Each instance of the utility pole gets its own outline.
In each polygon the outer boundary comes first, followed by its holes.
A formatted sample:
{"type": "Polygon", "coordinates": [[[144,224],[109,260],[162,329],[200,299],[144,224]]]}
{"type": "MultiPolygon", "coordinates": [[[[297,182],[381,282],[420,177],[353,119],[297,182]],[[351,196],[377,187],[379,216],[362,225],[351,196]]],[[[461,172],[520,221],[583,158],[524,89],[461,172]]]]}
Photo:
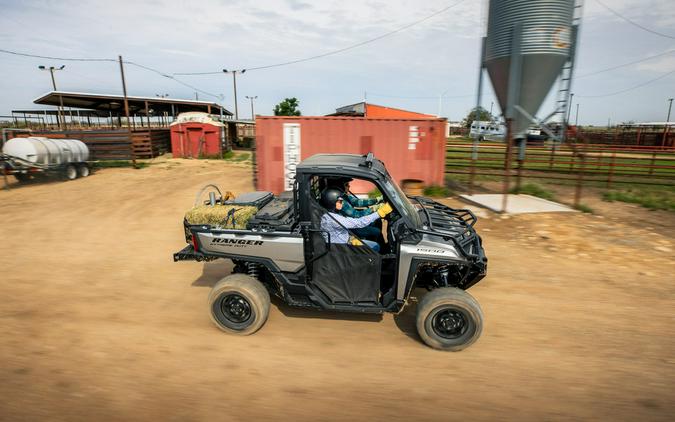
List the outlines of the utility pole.
{"type": "Polygon", "coordinates": [[[579,103],[577,103],[576,106],[575,124],[575,126],[578,126],[578,122],[579,108],[579,103]]]}
{"type": "MultiPolygon", "coordinates": [[[[48,71],[50,72],[53,88],[54,91],[57,91],[55,80],[54,71],[61,70],[65,69],[65,64],[57,68],[53,66],[48,67],[41,65],[37,67],[41,70],[48,71]]],[[[59,95],[59,107],[57,107],[57,121],[59,130],[63,129],[62,125],[65,126],[65,122],[63,114],[63,100],[61,95],[59,95]]]]}
{"type": "Polygon", "coordinates": [[[136,160],[135,153],[133,149],[133,143],[130,118],[129,110],[129,106],[127,94],[126,84],[124,72],[123,60],[121,55],[118,56],[119,61],[121,76],[124,100],[125,115],[126,119],[129,141],[131,144],[131,152],[132,162],[135,169],[136,167],[136,160]]]}
{"type": "Polygon", "coordinates": [[[242,73],[242,74],[246,72],[246,69],[238,70],[231,70],[223,69],[224,74],[225,73],[232,73],[233,77],[234,98],[235,112],[235,120],[238,120],[238,106],[237,95],[236,78],[236,74],[238,73],[242,73]]]}
{"type": "Polygon", "coordinates": [[[669,124],[671,112],[673,100],[673,98],[670,98],[669,100],[668,98],[669,104],[666,122],[664,129],[664,133],[662,141],[662,146],[665,146],[666,138],[670,128],[669,124]]]}
{"type": "Polygon", "coordinates": [[[254,99],[256,99],[259,97],[257,96],[246,96],[247,99],[250,99],[251,107],[251,120],[254,121],[255,121],[254,105],[253,103],[254,99]]]}
{"type": "Polygon", "coordinates": [[[571,110],[571,105],[573,102],[574,93],[570,93],[570,97],[569,104],[567,108],[567,114],[566,123],[568,126],[571,110]]]}

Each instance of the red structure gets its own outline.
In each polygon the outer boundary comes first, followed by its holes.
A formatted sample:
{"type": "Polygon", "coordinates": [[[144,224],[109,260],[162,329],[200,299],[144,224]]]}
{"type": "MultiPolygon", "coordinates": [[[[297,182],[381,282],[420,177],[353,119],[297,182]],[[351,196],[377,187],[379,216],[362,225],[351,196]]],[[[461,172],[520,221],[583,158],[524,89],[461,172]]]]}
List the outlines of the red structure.
{"type": "MultiPolygon", "coordinates": [[[[418,180],[427,185],[444,185],[445,131],[446,119],[432,117],[416,118],[382,118],[319,116],[284,117],[256,116],[256,143],[257,189],[278,193],[291,188],[296,166],[301,160],[318,153],[347,153],[364,154],[371,152],[385,163],[391,175],[399,184],[405,180],[418,180]]],[[[366,185],[351,186],[356,193],[365,193],[366,185]]]]}
{"type": "Polygon", "coordinates": [[[221,149],[224,133],[224,124],[212,119],[206,113],[190,112],[179,115],[177,121],[170,125],[172,153],[174,158],[199,158],[204,157],[217,156],[221,154],[221,149]]]}

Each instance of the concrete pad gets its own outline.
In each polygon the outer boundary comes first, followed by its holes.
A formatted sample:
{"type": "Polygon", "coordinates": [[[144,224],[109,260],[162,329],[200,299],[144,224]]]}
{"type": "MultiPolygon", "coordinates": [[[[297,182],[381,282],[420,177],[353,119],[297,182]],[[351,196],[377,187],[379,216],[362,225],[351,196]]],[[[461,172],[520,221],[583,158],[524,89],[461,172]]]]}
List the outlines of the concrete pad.
{"type": "MultiPolygon", "coordinates": [[[[533,196],[521,194],[519,195],[513,194],[509,194],[507,200],[507,207],[506,212],[510,214],[553,212],[576,212],[574,209],[558,203],[533,196]]],[[[484,207],[495,212],[501,212],[502,208],[503,194],[477,194],[475,195],[460,195],[460,198],[471,203],[484,207]]]]}

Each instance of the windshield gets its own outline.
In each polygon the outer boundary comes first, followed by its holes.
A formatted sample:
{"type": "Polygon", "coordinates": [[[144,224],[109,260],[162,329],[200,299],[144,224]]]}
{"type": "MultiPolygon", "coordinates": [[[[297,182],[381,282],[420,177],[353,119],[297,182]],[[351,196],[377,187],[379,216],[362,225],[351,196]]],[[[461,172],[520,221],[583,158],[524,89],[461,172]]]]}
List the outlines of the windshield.
{"type": "Polygon", "coordinates": [[[393,204],[396,209],[401,211],[418,229],[421,225],[421,220],[414,206],[409,201],[405,195],[394,181],[387,175],[387,178],[383,181],[383,186],[387,194],[388,198],[393,204]]]}

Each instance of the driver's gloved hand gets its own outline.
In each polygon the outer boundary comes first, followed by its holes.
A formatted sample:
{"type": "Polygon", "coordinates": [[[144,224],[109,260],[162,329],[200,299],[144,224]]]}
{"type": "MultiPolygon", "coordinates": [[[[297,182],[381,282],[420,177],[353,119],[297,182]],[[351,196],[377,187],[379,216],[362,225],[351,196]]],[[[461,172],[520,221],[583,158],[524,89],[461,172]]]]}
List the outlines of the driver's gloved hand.
{"type": "Polygon", "coordinates": [[[393,211],[393,210],[390,204],[388,203],[384,203],[377,211],[377,212],[381,218],[383,218],[387,215],[393,211]]]}

